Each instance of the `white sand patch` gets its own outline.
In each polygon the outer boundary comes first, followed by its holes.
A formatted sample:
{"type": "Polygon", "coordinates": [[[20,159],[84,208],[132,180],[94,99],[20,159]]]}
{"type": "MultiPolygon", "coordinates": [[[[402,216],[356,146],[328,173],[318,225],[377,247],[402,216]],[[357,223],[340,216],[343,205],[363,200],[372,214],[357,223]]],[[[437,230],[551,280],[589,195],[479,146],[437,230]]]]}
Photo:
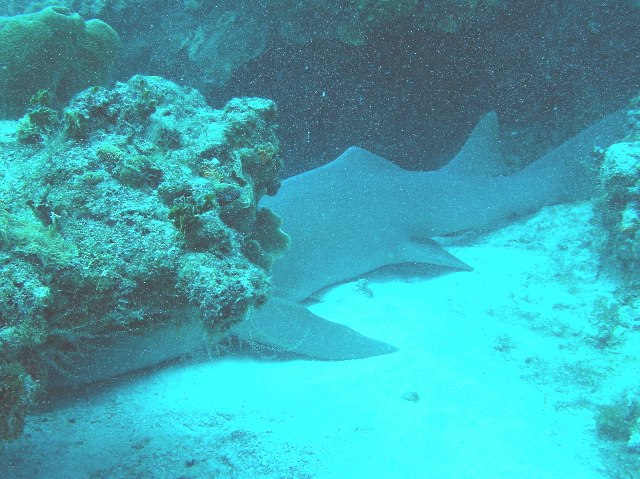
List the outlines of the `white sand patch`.
{"type": "Polygon", "coordinates": [[[597,275],[588,205],[548,208],[531,219],[449,250],[476,269],[472,272],[453,273],[428,279],[379,277],[369,283],[370,298],[351,282],[331,289],[310,309],[322,316],[398,346],[401,350],[391,355],[353,361],[262,360],[233,357],[183,364],[101,385],[29,418],[26,436],[8,446],[3,454],[2,478],[152,478],[322,478],[378,479],[399,478],[458,479],[467,478],[585,479],[611,477],[603,474],[591,405],[625,386],[622,372],[638,370],[638,337],[626,332],[627,342],[616,347],[598,343],[603,325],[597,319],[612,301],[613,286],[597,275]]]}

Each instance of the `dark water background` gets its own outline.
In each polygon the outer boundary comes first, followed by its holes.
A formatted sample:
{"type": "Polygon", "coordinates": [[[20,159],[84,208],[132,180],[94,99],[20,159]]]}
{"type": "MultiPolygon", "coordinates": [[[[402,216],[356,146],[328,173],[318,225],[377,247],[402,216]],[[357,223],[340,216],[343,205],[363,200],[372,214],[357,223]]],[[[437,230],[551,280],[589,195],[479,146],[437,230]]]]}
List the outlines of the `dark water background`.
{"type": "MultiPolygon", "coordinates": [[[[280,134],[286,166],[285,177],[332,160],[352,144],[376,152],[409,169],[434,169],[454,155],[481,114],[495,109],[501,118],[503,150],[508,159],[517,165],[529,163],[607,113],[623,108],[639,89],[640,11],[629,2],[570,2],[526,0],[505,2],[505,7],[469,21],[452,34],[426,29],[387,28],[375,32],[364,46],[350,46],[335,40],[318,40],[302,44],[271,40],[262,54],[235,70],[230,80],[222,87],[203,87],[195,73],[164,70],[145,52],[121,60],[114,74],[123,81],[136,73],[161,75],[179,83],[200,87],[214,107],[220,107],[232,96],[265,96],[278,102],[280,115],[280,134]]],[[[144,36],[164,19],[150,11],[135,11],[135,17],[105,15],[104,19],[118,30],[125,42],[144,36]]]]}
{"type": "MultiPolygon", "coordinates": [[[[61,0],[64,4],[88,19],[96,16],[111,25],[121,36],[123,47],[111,79],[125,81],[135,74],[158,75],[183,85],[199,88],[214,108],[220,108],[233,96],[260,96],[275,100],[280,108],[279,133],[285,165],[285,177],[330,161],[351,145],[366,148],[408,169],[435,169],[450,159],[461,146],[478,118],[489,110],[497,110],[501,120],[503,153],[517,168],[532,161],[608,113],[625,107],[639,91],[640,11],[637,1],[527,0],[483,2],[450,34],[426,25],[419,12],[443,5],[467,5],[475,2],[430,2],[420,0],[412,16],[368,30],[366,43],[359,46],[347,45],[321,32],[333,19],[321,19],[322,8],[337,10],[339,3],[238,0],[213,1],[175,0],[137,0],[97,3],[81,0],[61,0]],[[203,81],[204,71],[216,62],[212,55],[193,63],[183,51],[198,43],[196,31],[203,27],[205,37],[217,34],[217,21],[226,15],[237,15],[231,23],[243,30],[239,43],[220,44],[235,64],[230,79],[219,83],[203,81]],[[271,7],[286,17],[282,4],[301,9],[303,17],[289,34],[281,34],[289,19],[261,17],[271,7]]],[[[39,10],[45,3],[16,0],[0,4],[0,14],[7,15],[39,10]]]]}

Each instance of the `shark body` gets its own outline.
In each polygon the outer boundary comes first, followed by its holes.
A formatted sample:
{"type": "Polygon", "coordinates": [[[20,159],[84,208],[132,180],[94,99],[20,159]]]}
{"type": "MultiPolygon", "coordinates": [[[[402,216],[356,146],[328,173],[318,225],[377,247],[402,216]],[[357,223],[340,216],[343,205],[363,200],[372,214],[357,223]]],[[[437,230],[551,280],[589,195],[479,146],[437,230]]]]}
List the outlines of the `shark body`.
{"type": "Polygon", "coordinates": [[[623,112],[610,115],[527,167],[508,176],[501,176],[497,115],[491,111],[483,117],[460,152],[445,166],[436,171],[418,172],[404,170],[383,158],[353,146],[331,163],[285,180],[276,196],[263,198],[261,206],[268,207],[284,218],[284,227],[291,237],[291,248],[275,262],[271,271],[275,297],[262,309],[254,313],[234,331],[243,338],[323,359],[353,359],[389,353],[395,350],[393,346],[363,336],[351,329],[315,316],[298,303],[325,286],[349,280],[385,265],[411,262],[435,264],[465,270],[472,268],[443,250],[432,238],[490,226],[511,217],[534,212],[544,206],[590,198],[595,193],[597,168],[593,148],[608,146],[623,135],[627,117],[623,112]]]}
{"type": "MultiPolygon", "coordinates": [[[[382,341],[367,337],[348,327],[319,317],[299,303],[321,288],[349,280],[385,265],[412,262],[442,265],[461,270],[473,269],[448,253],[430,238],[486,227],[510,217],[534,212],[544,206],[590,198],[595,194],[597,163],[593,155],[594,147],[606,147],[624,135],[627,122],[624,112],[610,115],[519,172],[501,177],[497,115],[491,112],[483,117],[460,152],[443,168],[430,172],[414,172],[403,170],[383,158],[354,146],[329,164],[285,180],[276,196],[262,198],[260,206],[269,208],[284,218],[284,227],[291,237],[291,248],[274,263],[271,272],[274,294],[267,304],[232,329],[232,333],[244,339],[319,359],[340,360],[363,358],[395,352],[397,348],[382,341]]],[[[139,369],[182,355],[205,345],[206,334],[201,323],[156,330],[145,336],[123,334],[106,340],[102,348],[70,365],[67,376],[52,379],[51,383],[61,385],[91,382],[139,369]]]]}

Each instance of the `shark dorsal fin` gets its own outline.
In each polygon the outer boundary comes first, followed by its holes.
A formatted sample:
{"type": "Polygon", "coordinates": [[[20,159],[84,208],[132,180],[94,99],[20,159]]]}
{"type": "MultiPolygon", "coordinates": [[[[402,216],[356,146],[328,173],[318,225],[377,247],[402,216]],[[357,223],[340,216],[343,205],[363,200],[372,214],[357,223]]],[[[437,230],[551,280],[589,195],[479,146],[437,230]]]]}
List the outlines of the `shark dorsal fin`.
{"type": "Polygon", "coordinates": [[[443,169],[457,176],[472,176],[476,177],[499,176],[504,172],[504,164],[499,145],[499,132],[498,117],[496,112],[492,111],[482,117],[472,132],[470,136],[460,151],[443,169]]]}

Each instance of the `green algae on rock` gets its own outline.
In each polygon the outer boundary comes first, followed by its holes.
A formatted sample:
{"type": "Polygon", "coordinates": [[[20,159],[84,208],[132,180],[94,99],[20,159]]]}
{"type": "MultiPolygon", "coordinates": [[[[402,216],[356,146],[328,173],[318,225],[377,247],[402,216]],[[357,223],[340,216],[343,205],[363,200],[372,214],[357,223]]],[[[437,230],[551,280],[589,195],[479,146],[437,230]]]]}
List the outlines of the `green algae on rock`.
{"type": "Polygon", "coordinates": [[[278,141],[274,135],[276,108],[272,101],[255,98],[233,99],[223,111],[210,109],[197,91],[180,87],[161,78],[137,76],[111,90],[92,88],[78,95],[55,121],[39,132],[35,141],[19,141],[16,131],[21,122],[5,122],[3,126],[13,128],[13,134],[1,136],[0,161],[4,170],[0,189],[0,374],[0,392],[16,406],[0,409],[0,433],[5,439],[18,436],[23,415],[37,388],[46,390],[49,373],[67,375],[69,365],[107,339],[123,333],[143,336],[168,327],[196,324],[214,340],[269,299],[267,269],[274,258],[289,245],[271,213],[256,207],[262,194],[275,194],[279,186],[276,176],[281,164],[278,141]]]}
{"type": "Polygon", "coordinates": [[[2,99],[0,114],[7,117],[14,117],[23,113],[30,98],[40,90],[49,90],[58,101],[66,102],[75,94],[87,87],[104,83],[120,48],[120,37],[110,26],[100,20],[90,20],[86,22],[77,14],[64,7],[47,7],[35,13],[0,18],[0,43],[4,46],[0,51],[0,95],[2,99]]]}

